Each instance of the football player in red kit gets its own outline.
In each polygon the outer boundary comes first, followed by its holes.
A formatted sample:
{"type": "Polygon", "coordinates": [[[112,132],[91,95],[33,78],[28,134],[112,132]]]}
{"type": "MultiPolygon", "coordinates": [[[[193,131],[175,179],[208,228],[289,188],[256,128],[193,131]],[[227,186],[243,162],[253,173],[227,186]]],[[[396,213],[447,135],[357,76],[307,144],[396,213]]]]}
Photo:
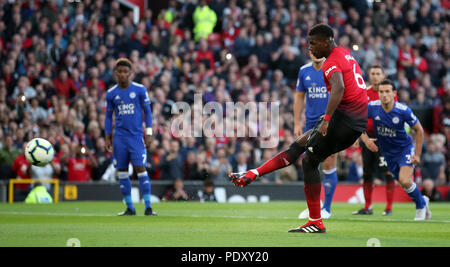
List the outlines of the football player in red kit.
{"type": "Polygon", "coordinates": [[[247,185],[262,175],[287,166],[295,162],[302,153],[306,152],[302,159],[305,186],[304,190],[309,211],[309,220],[305,225],[289,230],[289,232],[312,233],[325,233],[326,230],[322,221],[320,199],[321,187],[320,174],[318,168],[319,164],[329,156],[351,146],[366,129],[368,110],[368,100],[365,83],[358,63],[346,49],[337,46],[334,40],[334,33],[332,28],[325,24],[317,24],[309,31],[309,49],[316,58],[327,58],[322,67],[325,83],[330,95],[325,114],[317,123],[315,127],[302,135],[287,149],[279,153],[258,168],[241,173],[231,173],[230,177],[235,185],[242,187],[247,185]]]}
{"type": "MultiPolygon", "coordinates": [[[[387,167],[387,164],[383,156],[380,152],[373,152],[368,148],[374,145],[378,146],[376,139],[372,120],[370,117],[368,120],[366,132],[371,139],[367,145],[361,137],[360,144],[362,148],[363,170],[363,186],[365,202],[364,208],[354,212],[353,215],[373,215],[373,210],[371,206],[372,202],[373,182],[375,175],[384,176],[386,183],[386,207],[382,215],[387,216],[392,215],[392,209],[395,186],[395,179],[389,171],[387,167]]],[[[367,91],[369,102],[372,101],[379,100],[379,95],[378,91],[379,85],[386,77],[386,76],[382,67],[378,65],[375,65],[370,67],[368,71],[370,84],[367,91]]],[[[393,100],[398,101],[397,96],[393,100]]]]}

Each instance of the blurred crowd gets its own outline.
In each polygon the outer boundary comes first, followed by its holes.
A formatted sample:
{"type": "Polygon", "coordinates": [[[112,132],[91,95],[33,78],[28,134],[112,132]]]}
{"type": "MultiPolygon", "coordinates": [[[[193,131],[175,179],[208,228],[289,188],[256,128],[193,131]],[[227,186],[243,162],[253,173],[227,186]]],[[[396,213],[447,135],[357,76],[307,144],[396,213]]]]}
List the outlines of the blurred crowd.
{"type": "MultiPolygon", "coordinates": [[[[0,0],[0,178],[23,177],[41,177],[43,171],[28,167],[23,157],[23,145],[34,136],[48,139],[54,146],[57,153],[54,162],[47,166],[46,175],[72,181],[111,180],[111,154],[105,151],[104,128],[106,90],[114,85],[113,68],[115,59],[126,56],[133,62],[134,80],[147,88],[152,104],[154,136],[149,152],[148,169],[152,180],[200,180],[227,181],[226,173],[245,170],[257,166],[294,141],[293,100],[299,67],[308,62],[307,32],[316,23],[327,23],[335,29],[336,44],[350,50],[364,71],[374,64],[383,66],[388,76],[398,84],[399,100],[411,107],[425,126],[426,136],[421,165],[416,170],[416,181],[431,179],[437,184],[449,184],[450,114],[450,38],[449,1],[429,0],[380,1],[272,0],[200,0],[168,1],[167,8],[160,10],[147,9],[138,22],[134,23],[133,13],[114,1],[12,1],[0,0]],[[171,124],[178,116],[172,110],[174,103],[181,101],[192,105],[196,94],[202,95],[203,105],[213,101],[225,106],[225,102],[266,102],[276,106],[280,111],[278,136],[280,141],[277,148],[261,149],[262,137],[181,137],[171,130],[171,124]]],[[[359,182],[362,174],[360,147],[356,144],[339,155],[339,180],[359,182]]],[[[261,182],[283,183],[302,179],[301,161],[294,165],[261,178],[261,182]]],[[[239,128],[257,132],[260,126],[239,120],[226,132],[236,132],[239,128]]]]}

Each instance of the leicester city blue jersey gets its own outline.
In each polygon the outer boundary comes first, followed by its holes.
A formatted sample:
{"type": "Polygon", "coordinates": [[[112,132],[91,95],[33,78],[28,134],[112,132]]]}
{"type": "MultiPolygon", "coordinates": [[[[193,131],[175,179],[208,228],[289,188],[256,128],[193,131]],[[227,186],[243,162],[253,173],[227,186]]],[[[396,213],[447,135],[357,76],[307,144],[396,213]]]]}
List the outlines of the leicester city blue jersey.
{"type": "MultiPolygon", "coordinates": [[[[112,116],[113,112],[115,116],[115,136],[133,135],[134,136],[139,135],[143,136],[143,110],[150,110],[150,101],[145,86],[134,82],[131,82],[128,88],[123,89],[116,85],[107,91],[106,95],[107,105],[107,117],[112,116]]],[[[107,134],[111,134],[112,129],[105,123],[105,131],[107,134]]],[[[152,114],[146,115],[146,121],[147,127],[151,126],[151,116],[149,123],[147,116],[152,114]]]]}
{"type": "Polygon", "coordinates": [[[306,104],[305,116],[307,121],[317,121],[318,118],[324,114],[325,114],[329,96],[323,77],[323,73],[321,69],[317,70],[313,67],[313,63],[311,62],[301,67],[298,76],[296,90],[301,92],[305,92],[306,104]]]}
{"type": "Polygon", "coordinates": [[[405,129],[405,123],[412,127],[418,122],[417,118],[412,112],[410,108],[396,101],[393,108],[390,112],[386,112],[382,107],[380,99],[379,100],[369,102],[368,111],[368,117],[373,119],[375,133],[381,153],[386,157],[392,158],[396,157],[406,150],[410,150],[414,147],[412,138],[407,133],[405,129]]]}

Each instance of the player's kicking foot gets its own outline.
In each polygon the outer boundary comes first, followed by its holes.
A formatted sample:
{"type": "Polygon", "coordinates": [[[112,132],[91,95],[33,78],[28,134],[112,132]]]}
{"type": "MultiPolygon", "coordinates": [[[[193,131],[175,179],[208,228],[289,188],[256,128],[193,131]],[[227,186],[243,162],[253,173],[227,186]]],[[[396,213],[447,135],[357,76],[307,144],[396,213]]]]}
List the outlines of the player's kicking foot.
{"type": "Polygon", "coordinates": [[[235,186],[240,187],[244,187],[251,183],[252,182],[258,177],[258,174],[256,170],[250,170],[246,172],[235,173],[231,173],[230,172],[229,177],[235,185],[235,186]]]}
{"type": "Polygon", "coordinates": [[[153,209],[151,208],[147,208],[145,211],[144,215],[147,216],[157,216],[157,214],[151,210],[153,209]]]}
{"type": "Polygon", "coordinates": [[[326,233],[326,229],[323,224],[322,219],[318,219],[320,220],[313,221],[309,220],[306,224],[297,228],[291,229],[287,232],[302,233],[326,233]]]}
{"type": "Polygon", "coordinates": [[[130,210],[132,209],[127,208],[125,211],[118,214],[116,215],[121,216],[135,216],[136,214],[135,210],[130,210]]]}
{"type": "Polygon", "coordinates": [[[363,208],[359,210],[352,213],[352,215],[373,215],[373,209],[365,209],[363,208]]]}

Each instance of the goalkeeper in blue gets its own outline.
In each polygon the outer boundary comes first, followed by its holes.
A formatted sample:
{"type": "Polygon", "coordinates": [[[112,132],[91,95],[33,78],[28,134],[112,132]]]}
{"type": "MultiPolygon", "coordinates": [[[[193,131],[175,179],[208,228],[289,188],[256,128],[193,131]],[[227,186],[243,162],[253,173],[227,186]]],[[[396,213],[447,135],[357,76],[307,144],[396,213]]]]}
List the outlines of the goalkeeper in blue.
{"type": "Polygon", "coordinates": [[[369,138],[365,133],[361,136],[368,149],[374,152],[380,150],[386,161],[389,170],[415,203],[416,207],[416,215],[414,220],[426,220],[431,219],[431,211],[429,207],[429,199],[421,194],[419,189],[412,178],[415,165],[419,165],[422,148],[424,132],[420,122],[412,112],[411,109],[403,104],[394,101],[396,90],[394,83],[389,80],[383,80],[379,86],[379,100],[369,102],[368,111],[368,117],[373,119],[375,133],[379,146],[375,145],[374,140],[369,138]],[[408,135],[405,129],[405,123],[409,125],[416,133],[416,140],[414,146],[411,136],[408,135]]]}
{"type": "Polygon", "coordinates": [[[132,64],[127,58],[121,58],[116,61],[114,69],[114,75],[118,83],[107,91],[106,96],[107,101],[105,122],[106,150],[112,152],[115,160],[114,164],[118,171],[118,175],[121,191],[125,201],[127,208],[124,212],[117,214],[121,216],[137,215],[131,197],[131,184],[128,169],[129,163],[131,162],[138,177],[142,194],[145,204],[145,215],[150,216],[157,215],[152,211],[150,199],[151,193],[151,186],[149,177],[146,169],[147,161],[147,153],[146,148],[150,145],[152,133],[152,120],[150,102],[146,88],[142,85],[131,81],[130,77],[132,73],[132,64]],[[113,113],[115,118],[114,135],[113,132],[113,113]],[[143,121],[145,121],[145,133],[143,126],[143,121]]]}

